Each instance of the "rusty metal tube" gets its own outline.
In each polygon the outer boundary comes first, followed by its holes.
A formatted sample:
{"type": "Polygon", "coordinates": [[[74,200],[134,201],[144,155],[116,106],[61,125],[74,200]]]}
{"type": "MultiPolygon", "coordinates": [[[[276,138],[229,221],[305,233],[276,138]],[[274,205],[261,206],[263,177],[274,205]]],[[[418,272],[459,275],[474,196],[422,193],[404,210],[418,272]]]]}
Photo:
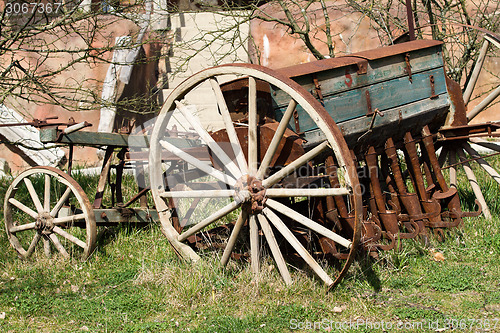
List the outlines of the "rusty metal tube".
{"type": "MultiPolygon", "coordinates": [[[[433,173],[443,193],[442,197],[445,198],[450,197],[447,206],[450,211],[461,213],[461,210],[459,198],[457,192],[455,188],[449,188],[443,175],[435,152],[432,136],[428,127],[426,125],[422,130],[422,141],[426,149],[428,158],[432,167],[433,173]]],[[[457,217],[458,220],[461,221],[461,217],[457,217]]]]}
{"type": "Polygon", "coordinates": [[[399,199],[409,216],[409,220],[414,220],[418,226],[419,234],[426,237],[425,221],[422,217],[422,211],[418,197],[415,193],[408,193],[405,185],[400,167],[396,149],[392,137],[386,140],[385,151],[390,163],[390,165],[399,194],[399,199]]]}
{"type": "MultiPolygon", "coordinates": [[[[341,187],[339,182],[335,164],[332,156],[328,156],[325,161],[326,165],[326,169],[329,179],[331,187],[334,188],[341,187]]],[[[342,196],[334,196],[333,198],[335,202],[336,207],[340,216],[345,219],[349,217],[349,215],[347,207],[342,196]]],[[[329,205],[333,202],[327,200],[327,204],[329,205]]],[[[331,206],[326,207],[330,210],[331,206]]]]}
{"type": "Polygon", "coordinates": [[[386,212],[385,202],[383,196],[383,195],[378,177],[378,167],[377,156],[374,147],[370,146],[366,155],[365,154],[365,158],[368,168],[369,176],[372,187],[373,193],[379,212],[384,213],[386,212]]]}
{"type": "Polygon", "coordinates": [[[440,214],[441,210],[439,203],[434,199],[430,199],[425,188],[425,186],[422,172],[420,168],[418,155],[415,142],[412,137],[410,132],[405,133],[404,141],[407,155],[406,155],[410,173],[413,177],[413,183],[417,190],[420,200],[425,212],[429,215],[429,222],[441,223],[442,222],[440,214]]]}
{"type": "Polygon", "coordinates": [[[423,200],[428,200],[429,198],[426,191],[422,172],[420,168],[419,159],[415,142],[412,137],[410,132],[407,132],[404,137],[404,142],[405,146],[409,159],[407,162],[409,165],[409,170],[413,177],[414,181],[414,185],[422,201],[423,200]]]}
{"type": "Polygon", "coordinates": [[[390,167],[392,172],[394,176],[394,180],[396,184],[399,194],[406,194],[407,192],[406,186],[403,179],[395,146],[392,138],[388,138],[386,142],[385,150],[388,158],[390,162],[390,167]]]}
{"type": "Polygon", "coordinates": [[[395,211],[386,209],[384,197],[378,176],[378,168],[377,155],[375,150],[373,146],[370,146],[366,155],[365,156],[366,163],[368,167],[371,186],[375,200],[378,211],[378,215],[382,223],[386,230],[395,235],[399,233],[399,228],[398,224],[397,215],[395,211]]]}

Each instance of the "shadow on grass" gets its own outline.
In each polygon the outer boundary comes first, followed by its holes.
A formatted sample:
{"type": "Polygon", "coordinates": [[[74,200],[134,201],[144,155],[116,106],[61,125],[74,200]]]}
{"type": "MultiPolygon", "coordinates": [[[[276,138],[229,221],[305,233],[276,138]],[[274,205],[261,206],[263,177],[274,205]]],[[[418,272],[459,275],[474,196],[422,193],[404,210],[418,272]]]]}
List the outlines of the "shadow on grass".
{"type": "Polygon", "coordinates": [[[102,254],[106,254],[106,247],[110,245],[113,241],[117,239],[118,233],[128,237],[129,236],[133,237],[133,234],[139,230],[148,232],[153,227],[151,224],[147,225],[142,225],[144,224],[137,225],[134,223],[121,223],[111,226],[103,226],[98,228],[96,240],[96,246],[94,251],[102,254]]]}
{"type": "MultiPolygon", "coordinates": [[[[377,272],[374,269],[374,265],[376,265],[377,261],[365,253],[362,253],[358,259],[359,266],[362,274],[363,279],[372,287],[375,292],[381,291],[382,287],[382,283],[377,272]]],[[[362,277],[357,277],[360,279],[362,277]]]]}

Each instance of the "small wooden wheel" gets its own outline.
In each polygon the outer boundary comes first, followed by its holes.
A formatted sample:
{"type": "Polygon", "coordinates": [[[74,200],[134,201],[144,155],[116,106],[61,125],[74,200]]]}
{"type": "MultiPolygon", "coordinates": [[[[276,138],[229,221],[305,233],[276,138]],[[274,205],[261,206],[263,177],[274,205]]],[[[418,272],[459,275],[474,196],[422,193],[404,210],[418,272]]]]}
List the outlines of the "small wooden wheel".
{"type": "Polygon", "coordinates": [[[95,246],[96,232],[96,225],[94,213],[91,205],[81,186],[73,179],[65,173],[52,167],[34,167],[23,172],[14,180],[7,191],[4,203],[4,217],[6,230],[10,243],[22,258],[27,258],[34,254],[40,243],[46,255],[50,257],[54,249],[66,258],[75,257],[86,259],[92,252],[95,246]]]}
{"type": "Polygon", "coordinates": [[[227,236],[219,245],[224,249],[220,260],[225,266],[238,242],[238,235],[248,237],[253,273],[259,272],[260,239],[264,237],[282,276],[287,284],[292,283],[285,260],[299,256],[330,287],[336,285],[345,274],[353,259],[360,236],[360,219],[362,215],[361,194],[354,162],[339,129],[319,102],[307,91],[291,80],[269,69],[260,66],[244,64],[230,64],[206,69],[190,77],[174,89],[165,102],[152,132],[149,167],[152,193],[161,221],[163,232],[180,255],[191,260],[199,260],[198,254],[187,244],[205,240],[214,245],[214,230],[227,236]],[[351,219],[342,226],[338,215],[326,220],[326,211],[326,201],[343,200],[351,219]],[[325,247],[330,247],[334,258],[338,259],[340,270],[333,279],[316,260],[326,257],[325,247]],[[297,133],[297,126],[293,126],[298,111],[311,129],[307,135],[297,133]],[[203,111],[204,98],[200,97],[203,92],[213,94],[216,106],[203,111]],[[201,142],[199,146],[179,145],[181,135],[201,142]],[[283,251],[292,250],[294,255],[284,256],[283,251]],[[235,114],[235,110],[244,110],[244,116],[235,114]],[[229,74],[234,81],[223,83],[229,74]]]}
{"type": "Polygon", "coordinates": [[[446,138],[448,132],[453,132],[450,136],[452,140],[443,142],[443,148],[440,154],[440,161],[443,165],[447,160],[447,166],[450,170],[450,183],[452,187],[457,187],[457,167],[461,165],[465,172],[478,203],[481,205],[482,213],[487,218],[491,220],[492,216],[482,192],[472,167],[469,162],[477,162],[479,166],[497,182],[500,184],[500,172],[487,162],[486,157],[481,154],[474,148],[473,144],[494,152],[490,156],[497,155],[500,151],[500,143],[485,140],[493,137],[491,133],[497,131],[498,123],[474,124],[472,121],[478,114],[490,106],[494,101],[498,101],[500,94],[500,83],[493,87],[486,97],[479,95],[476,86],[480,74],[490,46],[494,54],[500,47],[500,36],[493,34],[486,34],[476,62],[474,65],[470,78],[463,90],[463,105],[459,103],[459,108],[464,109],[464,115],[467,109],[466,117],[462,117],[457,123],[441,130],[446,138]],[[454,139],[453,136],[462,136],[454,139]],[[459,134],[453,134],[454,131],[459,134]]]}

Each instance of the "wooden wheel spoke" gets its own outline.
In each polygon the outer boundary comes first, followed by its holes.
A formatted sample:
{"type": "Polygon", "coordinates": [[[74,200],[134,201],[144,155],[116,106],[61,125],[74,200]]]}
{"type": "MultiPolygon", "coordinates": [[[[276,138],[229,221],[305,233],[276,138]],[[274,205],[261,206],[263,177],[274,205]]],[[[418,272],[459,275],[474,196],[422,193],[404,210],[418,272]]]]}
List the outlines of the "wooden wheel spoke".
{"type": "Polygon", "coordinates": [[[52,232],[49,236],[49,238],[52,242],[57,250],[66,258],[69,258],[70,256],[55,234],[53,233],[52,232]]]}
{"type": "Polygon", "coordinates": [[[320,234],[324,236],[329,238],[339,244],[347,248],[350,248],[352,243],[348,240],[321,225],[297,212],[291,208],[279,202],[272,199],[266,200],[266,205],[283,214],[289,217],[299,223],[320,234]]]}
{"type": "Polygon", "coordinates": [[[237,220],[231,233],[223,253],[221,260],[221,265],[226,266],[228,262],[235,244],[238,236],[241,230],[241,228],[247,220],[248,216],[248,215],[245,209],[242,209],[242,210],[237,220]]]}
{"type": "Polygon", "coordinates": [[[221,89],[216,79],[214,78],[210,78],[209,81],[214,92],[219,109],[221,113],[230,142],[234,152],[237,163],[243,175],[248,173],[248,166],[246,161],[235,129],[226,103],[221,89]]]}
{"type": "Polygon", "coordinates": [[[70,222],[74,222],[78,221],[85,220],[86,216],[83,212],[79,214],[54,218],[54,224],[62,224],[70,222]]]}
{"type": "Polygon", "coordinates": [[[19,209],[33,218],[37,219],[38,217],[38,213],[37,213],[30,208],[26,206],[25,205],[14,198],[9,198],[8,201],[10,203],[19,209]]]}
{"type": "Polygon", "coordinates": [[[201,161],[189,154],[176,147],[170,143],[161,139],[160,142],[161,146],[168,151],[174,154],[188,163],[192,165],[206,173],[231,186],[233,186],[236,184],[236,180],[232,177],[223,173],[209,165],[201,161]]]}
{"type": "Polygon", "coordinates": [[[184,116],[187,121],[191,124],[200,137],[209,147],[231,174],[236,178],[242,177],[242,173],[236,165],[228,156],[216,141],[212,137],[201,124],[196,116],[189,111],[189,109],[176,100],[175,102],[177,107],[181,112],[184,116]]]}
{"type": "Polygon", "coordinates": [[[500,86],[499,86],[489,94],[476,106],[469,112],[467,114],[467,118],[469,121],[471,120],[487,107],[499,96],[500,96],[500,86]]]}
{"type": "Polygon", "coordinates": [[[23,179],[25,183],[32,200],[38,212],[42,212],[43,211],[43,207],[38,196],[34,187],[30,179],[26,177],[23,179]]]}
{"type": "Polygon", "coordinates": [[[85,249],[87,248],[87,244],[83,241],[74,236],[57,226],[56,225],[53,229],[53,232],[63,237],[73,243],[79,246],[84,249],[85,249]]]}
{"type": "Polygon", "coordinates": [[[42,239],[43,243],[44,253],[47,258],[50,258],[51,256],[51,250],[50,241],[48,237],[47,236],[43,236],[42,239]]]}
{"type": "MultiPolygon", "coordinates": [[[[480,50],[479,55],[477,59],[469,79],[467,85],[464,90],[463,96],[464,104],[467,106],[469,102],[484,64],[490,43],[500,48],[499,42],[487,35],[485,35],[483,44],[480,50]]],[[[470,111],[467,114],[467,119],[469,122],[492,103],[500,94],[500,86],[495,89],[478,104],[470,111]]]]}
{"type": "Polygon", "coordinates": [[[195,225],[189,229],[185,232],[178,236],[178,241],[183,241],[219,219],[235,210],[240,207],[241,203],[237,201],[232,201],[231,203],[220,209],[195,225]]]}
{"type": "Polygon", "coordinates": [[[25,256],[27,257],[31,256],[31,255],[34,251],[36,247],[36,246],[39,242],[41,237],[41,234],[37,232],[33,238],[26,252],[25,256]]]}
{"type": "Polygon", "coordinates": [[[477,144],[489,149],[494,150],[498,152],[500,152],[500,145],[496,144],[497,143],[487,141],[479,138],[471,138],[471,142],[475,144],[477,144]]]}
{"type": "Polygon", "coordinates": [[[301,166],[303,165],[313,158],[318,155],[328,146],[328,142],[325,141],[309,151],[289,164],[288,165],[269,177],[262,181],[262,185],[267,188],[272,186],[288,175],[292,173],[301,166]]]}
{"type": "Polygon", "coordinates": [[[50,212],[50,216],[55,217],[61,208],[65,203],[69,197],[72,192],[70,187],[67,187],[65,191],[61,197],[53,208],[50,212]]]}
{"type": "Polygon", "coordinates": [[[476,85],[479,74],[483,66],[486,56],[489,45],[488,39],[485,39],[480,50],[480,52],[475,64],[469,81],[464,91],[463,96],[464,103],[466,106],[469,102],[473,91],[476,85]]]}
{"type": "Polygon", "coordinates": [[[160,193],[160,196],[164,198],[230,198],[236,196],[236,190],[188,190],[186,191],[167,191],[160,193]]]}
{"type": "Polygon", "coordinates": [[[256,178],[261,179],[264,177],[266,171],[269,166],[272,159],[275,154],[280,142],[281,142],[283,135],[295,110],[297,103],[293,98],[289,103],[289,104],[280,122],[263,158],[259,168],[257,172],[256,178]]]}
{"type": "Polygon", "coordinates": [[[50,201],[51,195],[50,190],[51,192],[50,179],[50,175],[46,174],[44,178],[45,178],[44,189],[44,210],[45,212],[49,212],[50,210],[50,201]]]}
{"type": "Polygon", "coordinates": [[[286,284],[289,285],[292,283],[292,280],[285,261],[275,237],[271,227],[268,222],[266,217],[262,214],[258,214],[257,216],[265,237],[270,248],[273,256],[275,260],[279,271],[286,284]]]}
{"type": "Polygon", "coordinates": [[[249,86],[248,101],[248,159],[249,174],[254,177],[257,171],[258,147],[258,133],[257,128],[258,124],[257,105],[257,95],[256,82],[253,77],[249,77],[249,81],[248,86],[249,86]]]}
{"type": "Polygon", "coordinates": [[[259,272],[260,261],[259,256],[259,240],[258,227],[255,215],[250,215],[249,219],[250,235],[250,241],[251,263],[251,269],[254,275],[257,275],[259,272]]]}
{"type": "Polygon", "coordinates": [[[311,268],[325,283],[325,284],[329,286],[333,284],[333,280],[329,276],[307,251],[288,228],[275,213],[266,207],[263,211],[265,215],[269,220],[297,252],[311,268]]]}
{"type": "Polygon", "coordinates": [[[14,226],[10,228],[9,227],[9,232],[14,233],[29,230],[35,229],[36,225],[35,221],[31,223],[24,224],[22,225],[14,226]]]}
{"type": "Polygon", "coordinates": [[[456,164],[456,151],[454,150],[450,150],[449,153],[449,165],[451,166],[450,169],[449,173],[450,181],[450,186],[457,188],[457,168],[455,164],[456,164]]]}
{"type": "Polygon", "coordinates": [[[500,184],[500,175],[487,161],[480,157],[480,154],[467,143],[463,145],[464,148],[471,157],[475,158],[478,163],[494,180],[500,184]]]}
{"type": "Polygon", "coordinates": [[[336,196],[349,195],[350,191],[346,188],[291,188],[270,188],[266,190],[266,196],[269,197],[315,197],[332,196],[336,196]]]}
{"type": "Polygon", "coordinates": [[[491,219],[492,217],[481,190],[474,173],[468,162],[462,149],[458,149],[457,151],[459,158],[462,162],[462,166],[465,172],[470,184],[477,199],[482,207],[482,211],[484,215],[487,219],[491,219]]]}

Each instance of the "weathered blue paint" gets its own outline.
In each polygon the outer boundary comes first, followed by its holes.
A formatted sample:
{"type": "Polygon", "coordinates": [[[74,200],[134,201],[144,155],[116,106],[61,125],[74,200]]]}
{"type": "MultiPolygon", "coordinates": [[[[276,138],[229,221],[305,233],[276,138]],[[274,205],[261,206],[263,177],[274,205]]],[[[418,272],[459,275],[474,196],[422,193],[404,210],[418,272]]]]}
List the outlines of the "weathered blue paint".
{"type": "MultiPolygon", "coordinates": [[[[423,126],[432,121],[444,121],[449,105],[444,68],[440,44],[434,46],[410,51],[411,81],[408,74],[405,54],[398,54],[370,60],[366,73],[356,73],[356,66],[337,67],[297,76],[292,78],[318,98],[332,118],[343,131],[350,144],[356,144],[356,138],[366,132],[369,128],[371,120],[367,99],[368,92],[372,111],[376,109],[389,115],[385,118],[376,119],[374,130],[386,130],[391,126],[400,126],[407,127],[409,131],[413,124],[423,126]],[[318,95],[315,80],[319,83],[322,98],[318,95]],[[431,87],[431,75],[434,81],[433,91],[431,87]]],[[[317,128],[316,124],[311,120],[304,110],[299,107],[297,109],[300,131],[305,133],[305,137],[312,141],[317,128]]],[[[280,91],[273,91],[276,119],[280,120],[289,102],[280,91]]],[[[294,118],[290,123],[290,128],[295,129],[294,118]]],[[[387,138],[387,134],[378,133],[380,137],[387,138]]],[[[398,130],[391,132],[398,133],[402,131],[398,130]]]]}
{"type": "MultiPolygon", "coordinates": [[[[405,60],[404,55],[396,55],[391,57],[379,59],[369,62],[369,66],[366,74],[358,74],[356,66],[349,66],[322,71],[315,74],[318,80],[321,84],[321,89],[324,96],[335,94],[348,90],[361,88],[370,85],[400,77],[407,76],[405,60]]],[[[411,69],[414,74],[429,70],[443,67],[443,62],[441,48],[438,46],[412,52],[410,56],[411,69]]],[[[303,75],[305,76],[293,77],[292,79],[299,83],[301,86],[310,91],[314,91],[314,85],[312,75],[303,75]]],[[[282,72],[286,75],[286,70],[282,72]]]]}

